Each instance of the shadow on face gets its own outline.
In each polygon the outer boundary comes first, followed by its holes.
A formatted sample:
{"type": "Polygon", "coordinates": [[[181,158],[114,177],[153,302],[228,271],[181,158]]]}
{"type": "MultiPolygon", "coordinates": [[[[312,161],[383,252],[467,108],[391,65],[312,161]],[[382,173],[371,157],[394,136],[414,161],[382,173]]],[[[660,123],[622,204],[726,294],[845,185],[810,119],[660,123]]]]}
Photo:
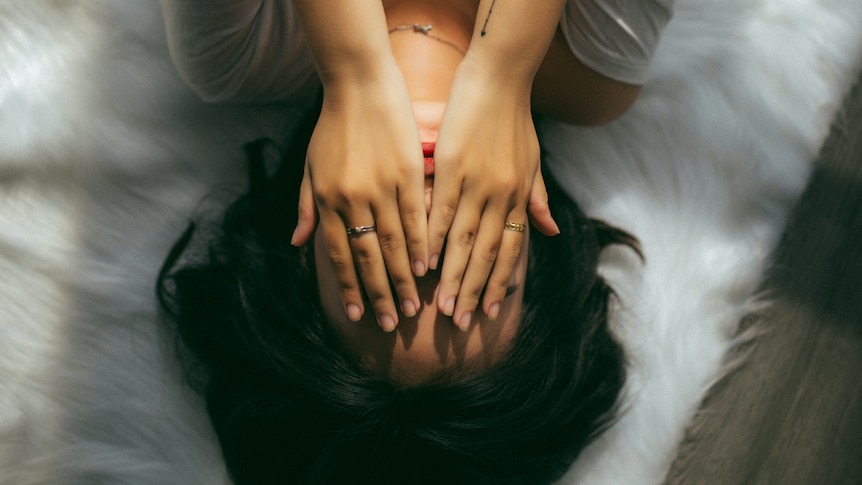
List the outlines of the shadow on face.
{"type": "Polygon", "coordinates": [[[416,279],[421,303],[418,313],[411,319],[399,313],[399,323],[394,331],[388,333],[379,328],[369,301],[365,301],[366,313],[359,322],[350,322],[343,309],[333,265],[326,256],[327,252],[323,239],[318,233],[315,237],[315,259],[320,297],[324,313],[342,339],[346,348],[367,368],[376,374],[384,376],[398,384],[406,386],[421,384],[440,378],[456,378],[486,369],[500,360],[510,349],[519,327],[527,264],[528,244],[524,244],[505,299],[502,303],[500,313],[496,321],[491,321],[477,309],[468,331],[461,331],[454,325],[452,318],[439,312],[435,303],[439,282],[439,271],[431,271],[425,277],[416,279]]]}

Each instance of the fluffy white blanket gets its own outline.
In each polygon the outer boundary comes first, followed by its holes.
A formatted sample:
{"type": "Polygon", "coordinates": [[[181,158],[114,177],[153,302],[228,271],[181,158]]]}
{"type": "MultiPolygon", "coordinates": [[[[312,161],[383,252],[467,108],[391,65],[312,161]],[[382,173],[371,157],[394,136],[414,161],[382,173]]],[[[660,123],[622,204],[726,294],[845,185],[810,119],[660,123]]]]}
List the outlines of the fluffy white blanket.
{"type": "MultiPolygon", "coordinates": [[[[4,0],[0,5],[0,482],[13,484],[66,483],[216,484],[227,482],[217,444],[199,399],[184,386],[158,321],[152,289],[156,271],[169,246],[206,194],[242,179],[240,144],[256,136],[284,134],[291,116],[283,107],[206,107],[184,88],[169,64],[157,2],[150,0],[4,0]]],[[[609,251],[603,269],[622,296],[613,321],[629,352],[631,363],[624,418],[577,460],[566,483],[640,484],[661,482],[685,428],[709,385],[720,376],[741,315],[756,303],[752,295],[787,214],[805,184],[814,157],[862,59],[862,4],[857,0],[677,0],[677,12],[659,48],[652,79],[631,112],[610,126],[588,130],[552,125],[541,127],[556,173],[589,212],[633,232],[642,241],[648,262],[643,266],[625,251],[609,251]]]]}

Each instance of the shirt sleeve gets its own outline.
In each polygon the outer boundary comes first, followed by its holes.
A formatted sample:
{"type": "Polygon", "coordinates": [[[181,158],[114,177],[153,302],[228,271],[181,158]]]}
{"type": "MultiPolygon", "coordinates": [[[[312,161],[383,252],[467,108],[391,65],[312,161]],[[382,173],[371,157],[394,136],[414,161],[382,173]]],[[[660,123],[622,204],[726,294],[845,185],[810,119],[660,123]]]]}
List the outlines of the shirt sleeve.
{"type": "Polygon", "coordinates": [[[561,29],[574,55],[588,67],[612,79],[631,84],[641,85],[646,82],[650,64],[662,31],[672,15],[673,0],[568,0],[561,21],[561,29]]]}
{"type": "Polygon", "coordinates": [[[234,101],[268,101],[290,99],[317,83],[311,56],[291,1],[277,0],[162,0],[169,47],[174,64],[185,82],[203,99],[211,102],[234,101]]]}

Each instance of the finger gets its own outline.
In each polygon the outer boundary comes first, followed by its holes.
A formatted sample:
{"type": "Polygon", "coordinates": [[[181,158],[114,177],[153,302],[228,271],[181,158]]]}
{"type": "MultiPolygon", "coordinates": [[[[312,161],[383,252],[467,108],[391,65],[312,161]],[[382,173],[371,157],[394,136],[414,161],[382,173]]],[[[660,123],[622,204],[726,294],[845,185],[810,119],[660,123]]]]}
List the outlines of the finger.
{"type": "MultiPolygon", "coordinates": [[[[414,183],[409,183],[399,188],[398,200],[401,224],[406,241],[408,255],[413,274],[418,277],[424,276],[428,268],[428,222],[424,196],[424,179],[416,178],[414,183]]],[[[409,279],[413,282],[413,278],[409,279]]]]}
{"type": "MultiPolygon", "coordinates": [[[[388,276],[378,236],[377,229],[348,236],[352,257],[367,297],[375,312],[378,324],[386,333],[394,330],[398,321],[397,311],[394,304],[388,276]]],[[[363,215],[351,214],[351,227],[356,227],[362,225],[374,227],[374,218],[370,209],[367,211],[363,211],[363,215]]],[[[385,231],[385,237],[392,237],[389,233],[385,231]]]]}
{"type": "MultiPolygon", "coordinates": [[[[523,224],[524,232],[508,229],[503,230],[499,249],[496,261],[484,289],[483,310],[490,320],[494,321],[498,317],[501,305],[507,294],[514,273],[521,258],[528,226],[523,224]]],[[[511,211],[506,220],[517,223],[526,220],[526,215],[523,209],[511,211]]]]}
{"type": "Polygon", "coordinates": [[[559,228],[553,218],[548,203],[548,195],[541,170],[537,170],[530,194],[527,210],[529,214],[531,223],[535,226],[538,231],[547,236],[553,236],[560,233],[559,228]]]}
{"type": "Polygon", "coordinates": [[[448,316],[453,316],[457,297],[459,293],[462,279],[473,249],[480,222],[481,211],[484,205],[467,200],[463,200],[460,209],[453,222],[447,238],[445,259],[441,271],[440,282],[438,288],[438,310],[448,316]]]}
{"type": "Polygon", "coordinates": [[[314,200],[311,181],[308,165],[306,162],[303,178],[300,187],[298,209],[298,222],[291,239],[291,244],[298,247],[307,243],[310,239],[318,220],[317,208],[314,200]]]}
{"type": "MultiPolygon", "coordinates": [[[[375,279],[372,285],[379,286],[385,285],[385,291],[390,292],[389,282],[390,280],[395,289],[402,312],[407,317],[415,316],[419,308],[419,298],[406,244],[405,236],[399,212],[392,205],[382,207],[375,213],[374,218],[377,224],[377,236],[388,279],[379,280],[375,279]]],[[[368,291],[368,283],[365,287],[368,291]]]]}
{"type": "MultiPolygon", "coordinates": [[[[432,189],[432,185],[429,180],[426,184],[424,190],[424,200],[425,204],[426,214],[430,214],[431,206],[432,189]]],[[[427,224],[426,227],[427,230],[427,224]]]]}
{"type": "Polygon", "coordinates": [[[429,269],[437,270],[443,246],[446,241],[451,226],[455,218],[459,202],[461,189],[460,180],[456,183],[445,183],[443,177],[437,176],[435,181],[432,194],[431,209],[428,219],[428,237],[429,269]]]}
{"type": "MultiPolygon", "coordinates": [[[[465,271],[462,279],[453,316],[454,323],[463,331],[468,330],[483,291],[487,285],[489,276],[498,258],[498,253],[503,235],[503,229],[506,213],[494,213],[490,211],[486,211],[482,214],[478,233],[465,271]]],[[[448,263],[448,255],[444,267],[448,263]]]]}
{"type": "Polygon", "coordinates": [[[340,216],[331,212],[323,212],[321,216],[321,223],[320,228],[322,232],[328,258],[332,265],[339,289],[340,295],[345,312],[351,321],[358,322],[365,311],[360,284],[356,271],[352,254],[352,250],[346,235],[345,226],[340,216]]]}

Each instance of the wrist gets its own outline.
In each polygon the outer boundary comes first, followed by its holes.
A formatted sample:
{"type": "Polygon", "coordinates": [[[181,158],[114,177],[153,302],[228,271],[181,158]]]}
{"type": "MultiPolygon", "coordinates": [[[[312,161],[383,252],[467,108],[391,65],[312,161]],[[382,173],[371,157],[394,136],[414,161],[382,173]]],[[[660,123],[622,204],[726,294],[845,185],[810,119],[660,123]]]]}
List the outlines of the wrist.
{"type": "Polygon", "coordinates": [[[480,0],[479,14],[476,19],[470,47],[467,56],[492,74],[521,85],[530,85],[544,57],[561,17],[565,0],[543,0],[539,2],[498,2],[494,0],[480,0]]]}
{"type": "Polygon", "coordinates": [[[355,56],[345,55],[341,61],[333,60],[316,66],[318,74],[325,90],[340,91],[361,89],[399,79],[404,80],[390,51],[373,55],[365,55],[355,56]]]}
{"type": "Polygon", "coordinates": [[[529,109],[531,96],[532,83],[535,73],[534,71],[514,72],[510,70],[500,70],[493,65],[489,65],[473,58],[466,57],[457,69],[450,97],[456,96],[461,89],[466,93],[473,93],[472,96],[478,96],[498,104],[505,103],[524,107],[529,109]]]}
{"type": "Polygon", "coordinates": [[[372,68],[359,71],[344,70],[330,76],[328,82],[323,83],[324,109],[335,111],[349,110],[361,106],[365,109],[369,106],[388,106],[393,107],[402,102],[405,106],[409,106],[409,97],[403,76],[394,61],[391,65],[381,64],[372,68]]]}

